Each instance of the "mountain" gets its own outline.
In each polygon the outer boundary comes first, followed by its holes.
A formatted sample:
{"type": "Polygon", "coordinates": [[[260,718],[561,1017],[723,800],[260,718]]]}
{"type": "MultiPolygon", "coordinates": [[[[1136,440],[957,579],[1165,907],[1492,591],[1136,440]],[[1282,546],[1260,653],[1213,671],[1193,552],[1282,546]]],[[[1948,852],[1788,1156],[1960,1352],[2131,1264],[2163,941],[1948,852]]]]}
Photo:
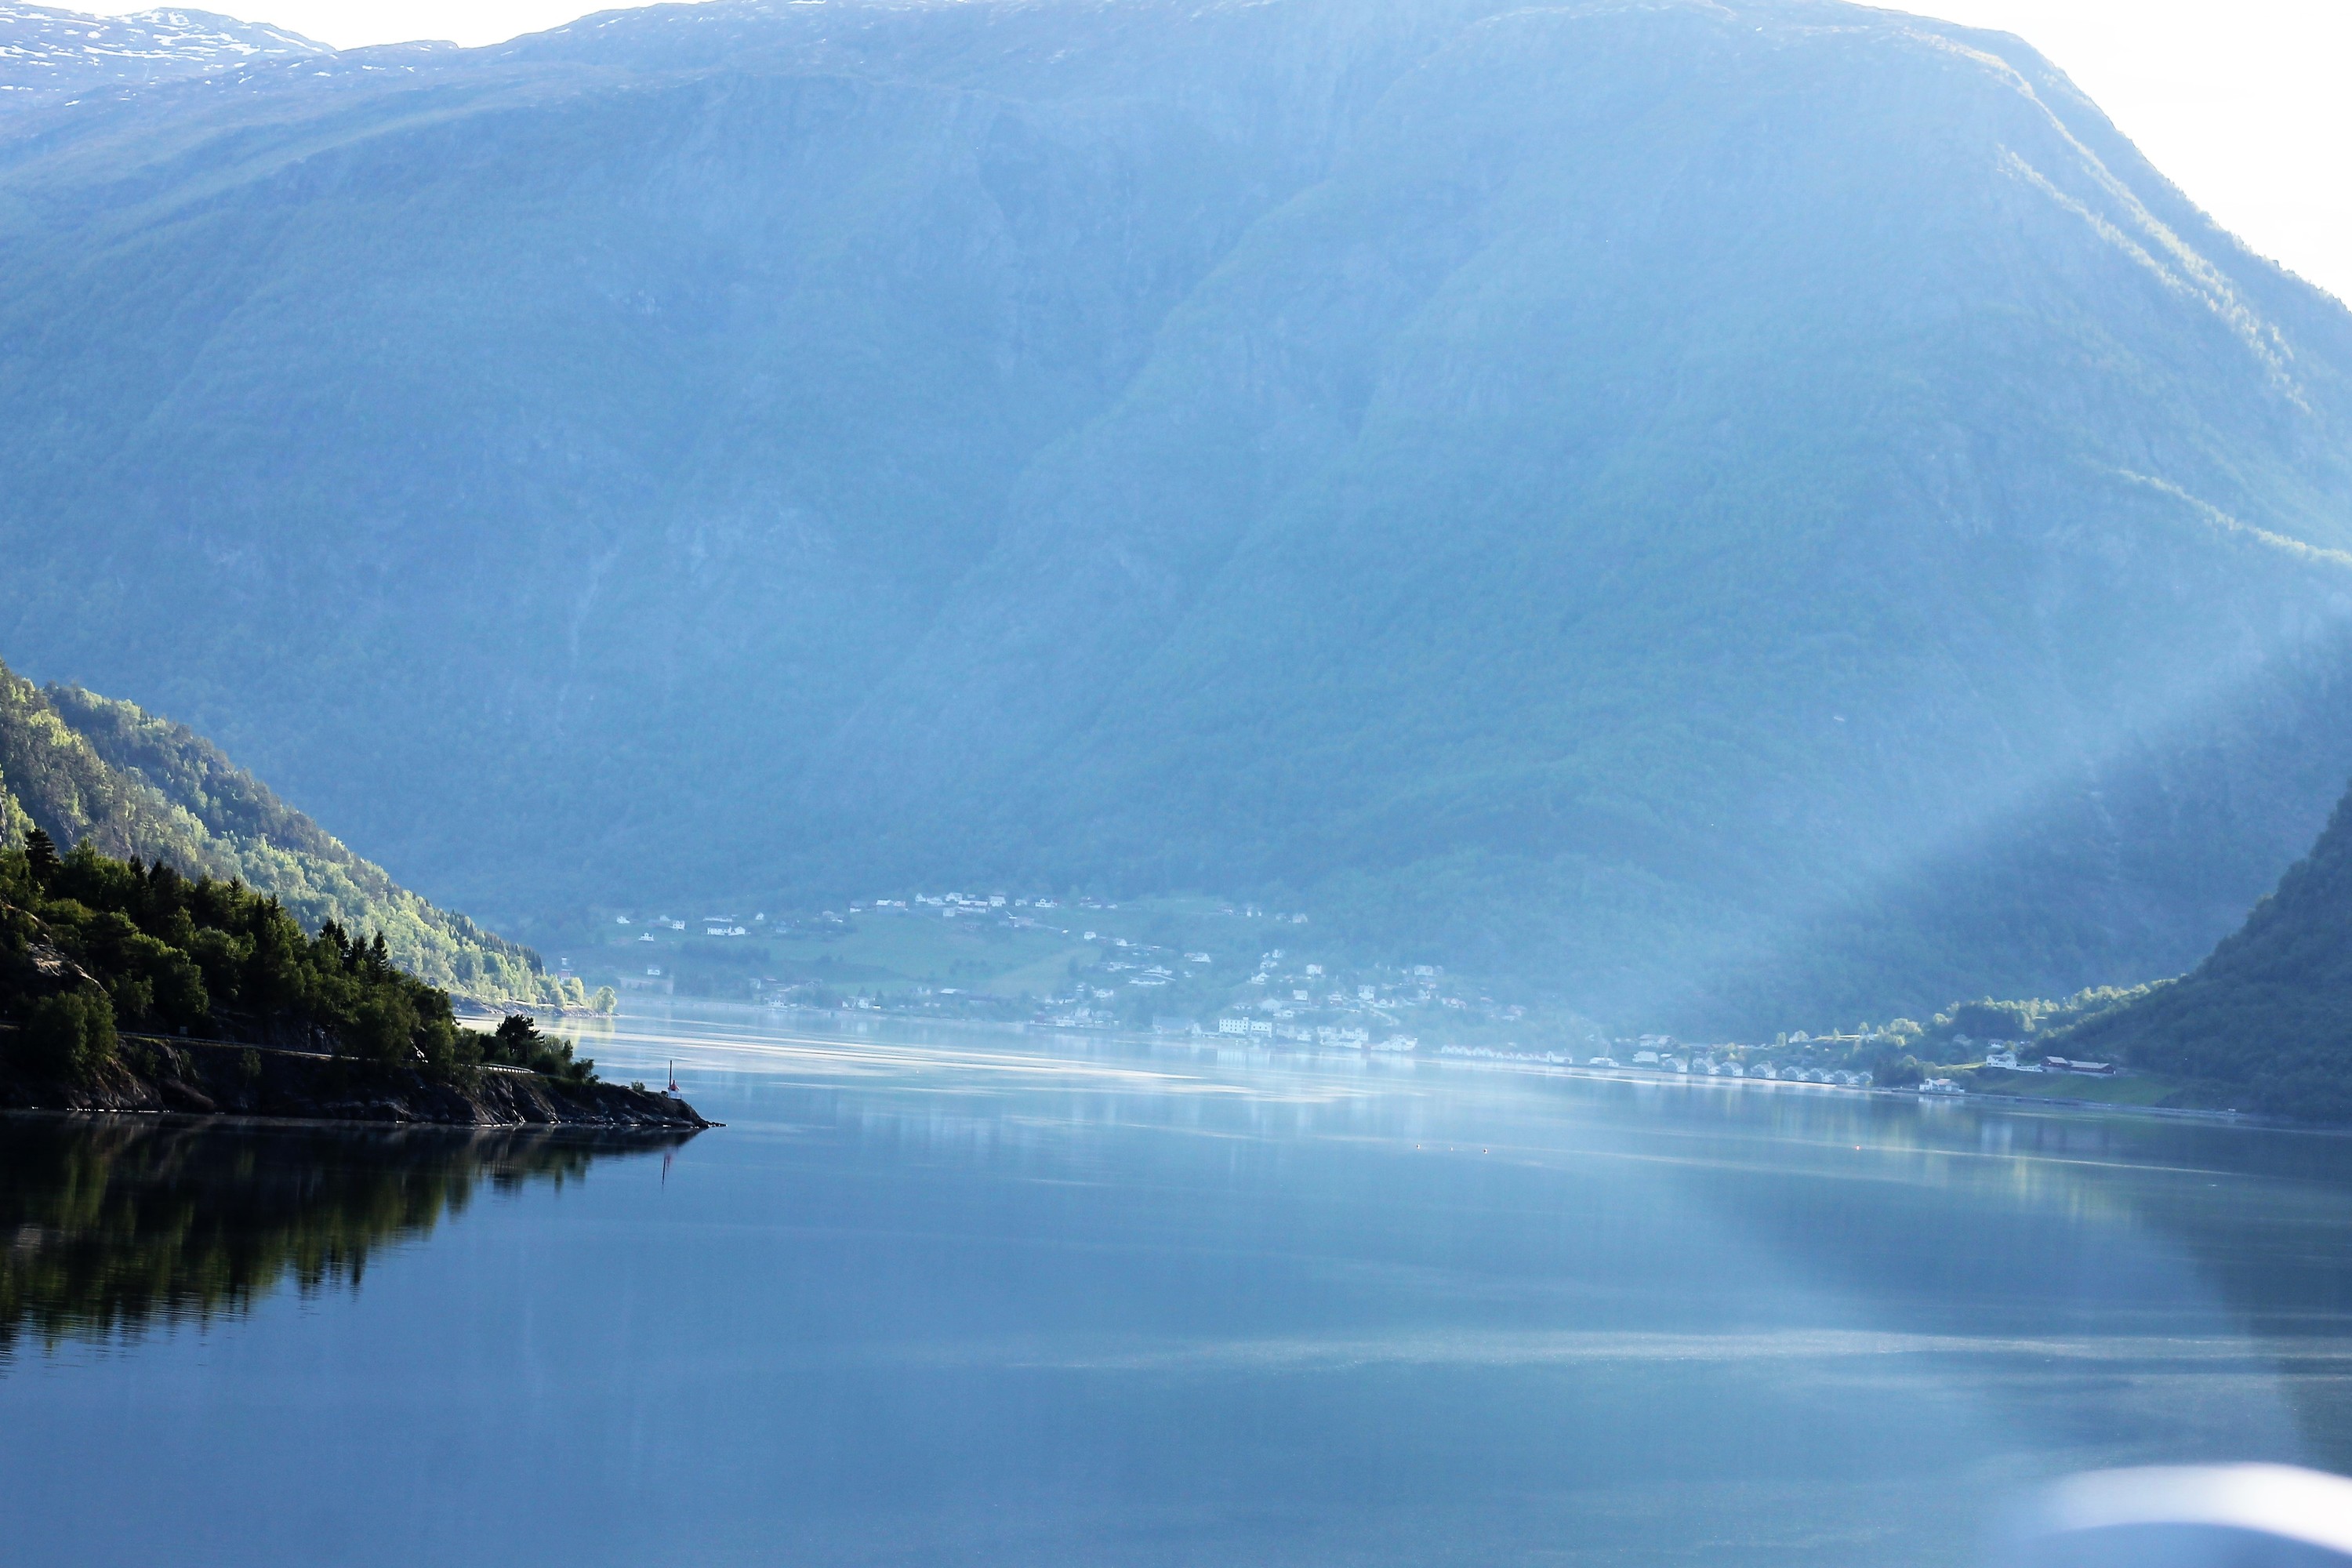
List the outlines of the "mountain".
{"type": "Polygon", "coordinates": [[[104,855],[168,862],[191,876],[235,879],[278,900],[306,929],[315,932],[332,921],[364,940],[381,931],[396,966],[434,985],[479,1002],[577,1006],[587,1003],[578,980],[548,975],[538,955],[397,886],[381,868],[358,857],[188,729],[77,688],[40,689],[0,666],[0,845],[18,843],[36,826],[61,846],[88,841],[104,855]]]}
{"type": "Polygon", "coordinates": [[[162,8],[110,18],[29,5],[0,4],[0,112],[67,100],[70,96],[204,75],[264,61],[310,58],[333,53],[328,47],[285,30],[203,11],[162,8]]]}
{"type": "Polygon", "coordinates": [[[821,901],[932,886],[1214,890],[1312,910],[1324,941],[1528,982],[1609,1025],[1747,1034],[2179,973],[2231,929],[2317,830],[2352,763],[2352,316],[2214,226],[2049,65],[2014,37],[1810,0],[999,0],[920,5],[719,3],[605,16],[489,50],[349,51],[18,115],[0,148],[0,636],[28,668],[187,717],[433,896],[508,920],[699,898],[821,901]]]}
{"type": "Polygon", "coordinates": [[[2245,1089],[2253,1110],[2314,1121],[2352,1123],[2352,794],[2347,794],[2306,857],[2293,865],[2242,924],[2190,973],[2053,1038],[2049,1049],[2072,1058],[2120,1057],[2137,1067],[2245,1089]]]}

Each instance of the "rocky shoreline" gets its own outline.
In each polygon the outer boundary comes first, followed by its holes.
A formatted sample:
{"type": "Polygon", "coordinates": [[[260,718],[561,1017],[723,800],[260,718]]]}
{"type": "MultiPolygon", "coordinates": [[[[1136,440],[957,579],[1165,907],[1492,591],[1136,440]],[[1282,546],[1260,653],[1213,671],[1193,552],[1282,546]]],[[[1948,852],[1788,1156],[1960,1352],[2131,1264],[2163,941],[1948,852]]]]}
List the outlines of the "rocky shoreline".
{"type": "Polygon", "coordinates": [[[88,1082],[62,1082],[33,1077],[6,1063],[7,1053],[0,1049],[0,1110],[171,1113],[393,1125],[477,1127],[562,1126],[611,1130],[699,1130],[712,1125],[677,1096],[604,1082],[572,1082],[514,1068],[482,1067],[446,1079],[413,1068],[384,1068],[328,1054],[215,1042],[125,1035],[115,1059],[100,1067],[88,1082]]]}

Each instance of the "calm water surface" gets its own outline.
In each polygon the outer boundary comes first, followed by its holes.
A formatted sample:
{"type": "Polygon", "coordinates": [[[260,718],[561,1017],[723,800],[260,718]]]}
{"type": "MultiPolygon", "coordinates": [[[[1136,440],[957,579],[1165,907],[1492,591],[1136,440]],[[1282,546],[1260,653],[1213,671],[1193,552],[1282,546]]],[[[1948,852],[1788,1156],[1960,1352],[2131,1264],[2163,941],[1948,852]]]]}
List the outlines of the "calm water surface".
{"type": "Polygon", "coordinates": [[[1962,1563],[1982,1522],[2037,1479],[2091,1465],[2265,1457],[2352,1470],[2352,1140],[2218,1126],[1904,1103],[1816,1090],[1597,1082],[1443,1067],[902,1028],[826,1041],[740,1011],[629,1018],[588,1047],[613,1077],[658,1079],[667,1059],[719,1131],[671,1145],[521,1136],[379,1135],[0,1121],[0,1499],[14,1562],[94,1563],[1962,1563]]]}

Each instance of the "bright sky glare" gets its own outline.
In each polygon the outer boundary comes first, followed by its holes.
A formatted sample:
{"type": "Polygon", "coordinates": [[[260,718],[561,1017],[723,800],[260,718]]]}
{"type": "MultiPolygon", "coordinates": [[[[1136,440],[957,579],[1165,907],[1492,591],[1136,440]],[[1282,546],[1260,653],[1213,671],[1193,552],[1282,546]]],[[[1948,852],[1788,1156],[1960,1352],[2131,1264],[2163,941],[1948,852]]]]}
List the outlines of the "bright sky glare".
{"type": "MultiPolygon", "coordinates": [[[[1910,9],[2022,35],[2067,72],[2168,176],[2250,247],[2352,301],[2352,97],[2341,81],[2352,57],[2352,0],[1922,0],[1910,9]]],[[[210,5],[278,25],[340,47],[435,37],[476,46],[562,24],[584,13],[576,0],[207,0],[210,5]]],[[[97,5],[112,15],[148,7],[154,0],[97,5]]]]}
{"type": "Polygon", "coordinates": [[[2352,61],[2352,5],[2343,0],[1926,0],[1911,8],[1954,21],[2017,33],[2065,71],[2161,172],[2250,247],[2352,302],[2352,100],[2343,79],[2352,61]]]}

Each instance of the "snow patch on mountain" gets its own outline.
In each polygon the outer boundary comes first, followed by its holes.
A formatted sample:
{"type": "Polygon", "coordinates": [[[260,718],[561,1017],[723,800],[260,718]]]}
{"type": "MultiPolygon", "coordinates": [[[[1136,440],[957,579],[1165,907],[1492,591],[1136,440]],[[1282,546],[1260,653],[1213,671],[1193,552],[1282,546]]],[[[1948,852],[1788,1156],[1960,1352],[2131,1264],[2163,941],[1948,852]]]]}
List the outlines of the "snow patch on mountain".
{"type": "Polygon", "coordinates": [[[0,3],[0,107],[54,101],[95,89],[173,80],[267,61],[331,55],[333,48],[285,29],[200,10],[168,8],[109,18],[43,6],[0,3]]]}

